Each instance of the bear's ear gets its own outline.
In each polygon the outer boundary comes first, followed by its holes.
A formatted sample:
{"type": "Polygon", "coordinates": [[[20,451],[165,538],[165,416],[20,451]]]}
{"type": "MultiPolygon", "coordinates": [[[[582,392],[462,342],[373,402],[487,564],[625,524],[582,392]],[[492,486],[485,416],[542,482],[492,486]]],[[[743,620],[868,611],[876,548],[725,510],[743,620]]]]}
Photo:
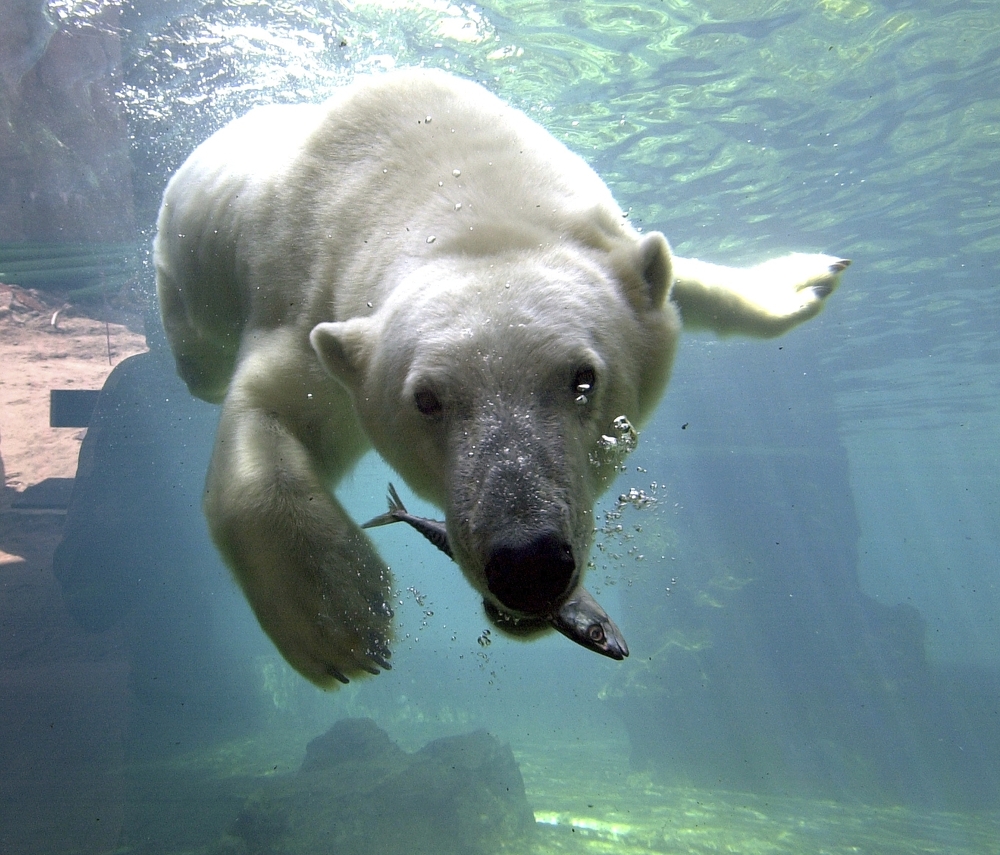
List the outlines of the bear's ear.
{"type": "Polygon", "coordinates": [[[643,236],[638,242],[630,244],[624,258],[619,253],[618,264],[622,283],[629,298],[633,304],[642,309],[659,309],[663,304],[672,283],[673,274],[670,249],[665,237],[659,232],[652,232],[643,236]]]}
{"type": "Polygon", "coordinates": [[[329,322],[321,323],[314,327],[310,334],[310,342],[320,362],[326,371],[350,390],[356,390],[362,381],[371,355],[372,321],[368,318],[356,318],[343,322],[329,322]]]}
{"type": "Polygon", "coordinates": [[[651,232],[642,238],[637,248],[640,272],[647,291],[647,297],[651,305],[658,308],[663,304],[672,282],[671,252],[665,236],[659,232],[651,232]]]}

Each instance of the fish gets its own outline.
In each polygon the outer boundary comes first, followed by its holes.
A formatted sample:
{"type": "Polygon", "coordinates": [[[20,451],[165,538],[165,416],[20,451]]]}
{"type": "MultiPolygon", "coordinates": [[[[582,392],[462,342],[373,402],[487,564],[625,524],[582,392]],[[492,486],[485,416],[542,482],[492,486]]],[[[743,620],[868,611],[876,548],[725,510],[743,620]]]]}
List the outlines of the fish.
{"type": "MultiPolygon", "coordinates": [[[[561,605],[558,609],[546,618],[550,626],[574,642],[592,651],[616,660],[622,660],[629,655],[628,647],[621,632],[610,617],[589,591],[580,584],[561,605]]],[[[444,522],[410,514],[406,509],[393,484],[389,482],[387,498],[389,507],[388,511],[362,524],[365,529],[401,522],[408,524],[449,557],[454,559],[444,522]]]]}
{"type": "Polygon", "coordinates": [[[389,482],[387,498],[389,507],[388,512],[378,516],[362,524],[361,528],[365,529],[382,526],[398,522],[405,522],[415,529],[440,550],[446,554],[449,558],[454,559],[444,522],[416,516],[409,513],[403,504],[393,484],[389,482]]]}
{"type": "Polygon", "coordinates": [[[587,589],[580,585],[575,590],[549,619],[550,624],[559,632],[571,640],[590,650],[619,661],[629,656],[629,650],[622,633],[610,617],[587,589]]]}

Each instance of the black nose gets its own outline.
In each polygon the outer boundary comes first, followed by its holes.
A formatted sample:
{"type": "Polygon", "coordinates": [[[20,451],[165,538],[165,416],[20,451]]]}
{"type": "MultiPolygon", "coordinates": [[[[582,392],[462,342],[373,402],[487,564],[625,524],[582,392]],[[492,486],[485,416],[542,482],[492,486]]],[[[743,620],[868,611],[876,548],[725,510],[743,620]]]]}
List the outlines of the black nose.
{"type": "Polygon", "coordinates": [[[490,591],[504,607],[522,615],[547,616],[569,592],[574,577],[575,563],[570,544],[554,534],[548,532],[527,543],[499,544],[494,548],[485,568],[486,581],[490,591]]]}

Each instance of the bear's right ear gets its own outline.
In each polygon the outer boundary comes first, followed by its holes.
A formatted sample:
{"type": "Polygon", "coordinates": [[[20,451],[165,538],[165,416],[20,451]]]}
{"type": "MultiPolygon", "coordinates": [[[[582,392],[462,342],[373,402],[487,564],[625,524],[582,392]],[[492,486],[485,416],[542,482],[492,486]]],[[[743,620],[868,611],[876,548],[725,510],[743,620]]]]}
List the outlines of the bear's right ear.
{"type": "Polygon", "coordinates": [[[310,333],[310,342],[320,362],[326,371],[350,390],[356,390],[362,382],[371,356],[372,328],[373,324],[370,318],[356,318],[343,322],[326,322],[316,325],[310,333]]]}

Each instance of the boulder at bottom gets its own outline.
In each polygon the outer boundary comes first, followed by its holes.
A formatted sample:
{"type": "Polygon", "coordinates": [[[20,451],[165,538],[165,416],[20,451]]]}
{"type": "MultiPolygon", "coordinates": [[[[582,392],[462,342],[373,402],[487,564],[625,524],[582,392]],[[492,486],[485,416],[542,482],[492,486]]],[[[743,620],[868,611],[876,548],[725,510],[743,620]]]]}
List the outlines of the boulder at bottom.
{"type": "Polygon", "coordinates": [[[247,800],[220,851],[258,854],[301,853],[335,853],[341,855],[470,855],[526,850],[535,819],[526,799],[522,776],[510,749],[483,730],[465,735],[434,740],[412,755],[401,750],[370,719],[344,719],[309,744],[303,765],[296,774],[273,780],[247,800]]]}

